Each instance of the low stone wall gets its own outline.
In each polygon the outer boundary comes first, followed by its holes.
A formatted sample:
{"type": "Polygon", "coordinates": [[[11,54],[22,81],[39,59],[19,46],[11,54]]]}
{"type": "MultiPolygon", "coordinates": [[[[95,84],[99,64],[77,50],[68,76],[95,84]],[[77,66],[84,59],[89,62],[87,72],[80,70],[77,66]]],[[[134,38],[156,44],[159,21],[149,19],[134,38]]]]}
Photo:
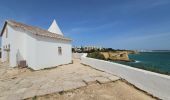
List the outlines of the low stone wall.
{"type": "Polygon", "coordinates": [[[94,68],[105,71],[118,76],[124,79],[130,83],[134,85],[142,90],[143,90],[159,98],[167,100],[170,100],[170,76],[166,75],[164,75],[148,71],[135,68],[128,66],[115,63],[101,60],[90,58],[86,57],[87,54],[84,54],[81,58],[81,63],[87,65],[88,65],[94,68]]]}
{"type": "Polygon", "coordinates": [[[72,53],[72,57],[76,59],[81,59],[81,56],[85,53],[72,53]]]}

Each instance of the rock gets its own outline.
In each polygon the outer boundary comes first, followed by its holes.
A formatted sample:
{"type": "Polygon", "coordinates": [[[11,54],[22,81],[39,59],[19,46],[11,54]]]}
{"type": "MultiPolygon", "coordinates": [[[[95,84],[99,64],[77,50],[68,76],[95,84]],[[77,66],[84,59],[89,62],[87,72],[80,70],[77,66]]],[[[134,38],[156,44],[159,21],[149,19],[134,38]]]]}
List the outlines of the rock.
{"type": "Polygon", "coordinates": [[[36,96],[38,90],[27,90],[23,95],[22,99],[30,98],[36,96]]]}
{"type": "Polygon", "coordinates": [[[94,78],[89,77],[85,77],[83,80],[87,85],[88,83],[88,85],[96,82],[96,79],[94,78]]]}
{"type": "Polygon", "coordinates": [[[104,77],[96,77],[95,79],[101,84],[107,83],[111,81],[110,80],[104,77]]]}
{"type": "Polygon", "coordinates": [[[87,85],[83,82],[76,81],[78,82],[74,81],[76,82],[68,81],[66,81],[62,83],[62,86],[64,90],[65,91],[74,89],[85,86],[87,85]]]}
{"type": "Polygon", "coordinates": [[[24,94],[19,93],[21,94],[15,94],[17,93],[10,95],[5,99],[8,100],[21,100],[23,95],[24,94]]]}
{"type": "Polygon", "coordinates": [[[27,88],[31,87],[33,83],[28,80],[24,79],[22,80],[17,84],[19,88],[27,88]]]}
{"type": "Polygon", "coordinates": [[[56,87],[51,87],[49,88],[37,90],[39,91],[36,93],[36,96],[39,96],[48,94],[57,93],[63,91],[64,91],[62,87],[60,86],[56,87]]]}
{"type": "Polygon", "coordinates": [[[111,76],[107,78],[110,79],[112,81],[116,81],[120,79],[119,77],[115,76],[111,76]]]}
{"type": "Polygon", "coordinates": [[[128,56],[128,52],[126,51],[116,51],[114,52],[101,52],[101,54],[103,54],[105,58],[105,59],[113,61],[131,61],[128,56]]]}
{"type": "Polygon", "coordinates": [[[22,88],[20,89],[19,89],[15,92],[18,94],[24,93],[27,89],[28,88],[22,88]]]}

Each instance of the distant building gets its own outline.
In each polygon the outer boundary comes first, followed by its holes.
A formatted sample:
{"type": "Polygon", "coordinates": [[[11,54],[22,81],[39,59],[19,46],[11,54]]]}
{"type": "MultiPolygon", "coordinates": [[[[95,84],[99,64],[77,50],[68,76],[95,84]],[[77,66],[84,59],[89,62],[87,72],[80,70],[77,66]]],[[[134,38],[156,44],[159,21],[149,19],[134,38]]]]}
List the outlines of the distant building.
{"type": "Polygon", "coordinates": [[[98,50],[102,50],[104,48],[100,46],[75,46],[74,48],[73,46],[74,52],[87,52],[92,50],[96,50],[94,51],[98,50]]]}
{"type": "Polygon", "coordinates": [[[86,51],[93,50],[101,50],[103,48],[99,46],[84,46],[84,48],[86,51]]]}
{"type": "Polygon", "coordinates": [[[22,61],[26,62],[26,65],[31,68],[35,70],[52,67],[59,65],[71,63],[72,57],[71,47],[72,49],[71,40],[72,39],[66,38],[64,37],[55,20],[53,22],[48,30],[44,30],[40,28],[35,27],[24,24],[10,20],[7,20],[4,25],[1,33],[2,41],[2,58],[2,62],[8,62],[11,67],[13,67],[18,66],[21,62],[22,61]]]}

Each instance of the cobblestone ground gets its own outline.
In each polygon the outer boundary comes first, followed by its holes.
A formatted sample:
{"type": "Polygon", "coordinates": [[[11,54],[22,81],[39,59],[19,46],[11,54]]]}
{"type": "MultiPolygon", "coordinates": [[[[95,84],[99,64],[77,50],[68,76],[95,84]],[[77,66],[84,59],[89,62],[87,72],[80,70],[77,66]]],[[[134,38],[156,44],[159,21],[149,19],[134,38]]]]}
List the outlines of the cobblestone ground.
{"type": "Polygon", "coordinates": [[[16,68],[9,68],[7,64],[5,63],[0,63],[0,100],[17,100],[29,98],[37,96],[40,96],[49,94],[56,93],[73,89],[86,86],[96,82],[101,83],[105,83],[113,81],[119,80],[120,78],[105,72],[99,71],[90,67],[82,65],[78,59],[74,59],[74,60],[73,64],[71,64],[55,67],[57,68],[48,69],[37,71],[33,71],[26,68],[22,69],[16,68]]]}

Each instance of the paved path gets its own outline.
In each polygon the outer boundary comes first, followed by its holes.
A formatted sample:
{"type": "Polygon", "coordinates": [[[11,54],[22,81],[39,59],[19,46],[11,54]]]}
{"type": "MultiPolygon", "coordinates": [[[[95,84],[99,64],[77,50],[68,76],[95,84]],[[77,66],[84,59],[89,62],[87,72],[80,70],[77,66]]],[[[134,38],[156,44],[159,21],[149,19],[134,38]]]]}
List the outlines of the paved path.
{"type": "Polygon", "coordinates": [[[28,69],[9,68],[7,64],[4,63],[0,63],[0,92],[1,90],[0,96],[0,100],[17,100],[29,98],[31,97],[44,95],[49,94],[56,93],[73,89],[86,86],[93,83],[97,82],[102,84],[103,83],[107,83],[113,81],[119,80],[120,78],[110,74],[100,71],[94,69],[90,67],[82,65],[78,59],[75,59],[73,64],[70,64],[56,67],[56,68],[49,69],[37,71],[32,71],[28,69]]]}
{"type": "Polygon", "coordinates": [[[104,84],[92,84],[85,87],[84,87],[70,91],[65,92],[61,93],[57,93],[41,96],[27,99],[30,100],[155,100],[155,99],[147,95],[143,92],[136,89],[130,85],[126,83],[121,81],[122,80],[118,80],[118,81],[106,83],[104,84]]]}

